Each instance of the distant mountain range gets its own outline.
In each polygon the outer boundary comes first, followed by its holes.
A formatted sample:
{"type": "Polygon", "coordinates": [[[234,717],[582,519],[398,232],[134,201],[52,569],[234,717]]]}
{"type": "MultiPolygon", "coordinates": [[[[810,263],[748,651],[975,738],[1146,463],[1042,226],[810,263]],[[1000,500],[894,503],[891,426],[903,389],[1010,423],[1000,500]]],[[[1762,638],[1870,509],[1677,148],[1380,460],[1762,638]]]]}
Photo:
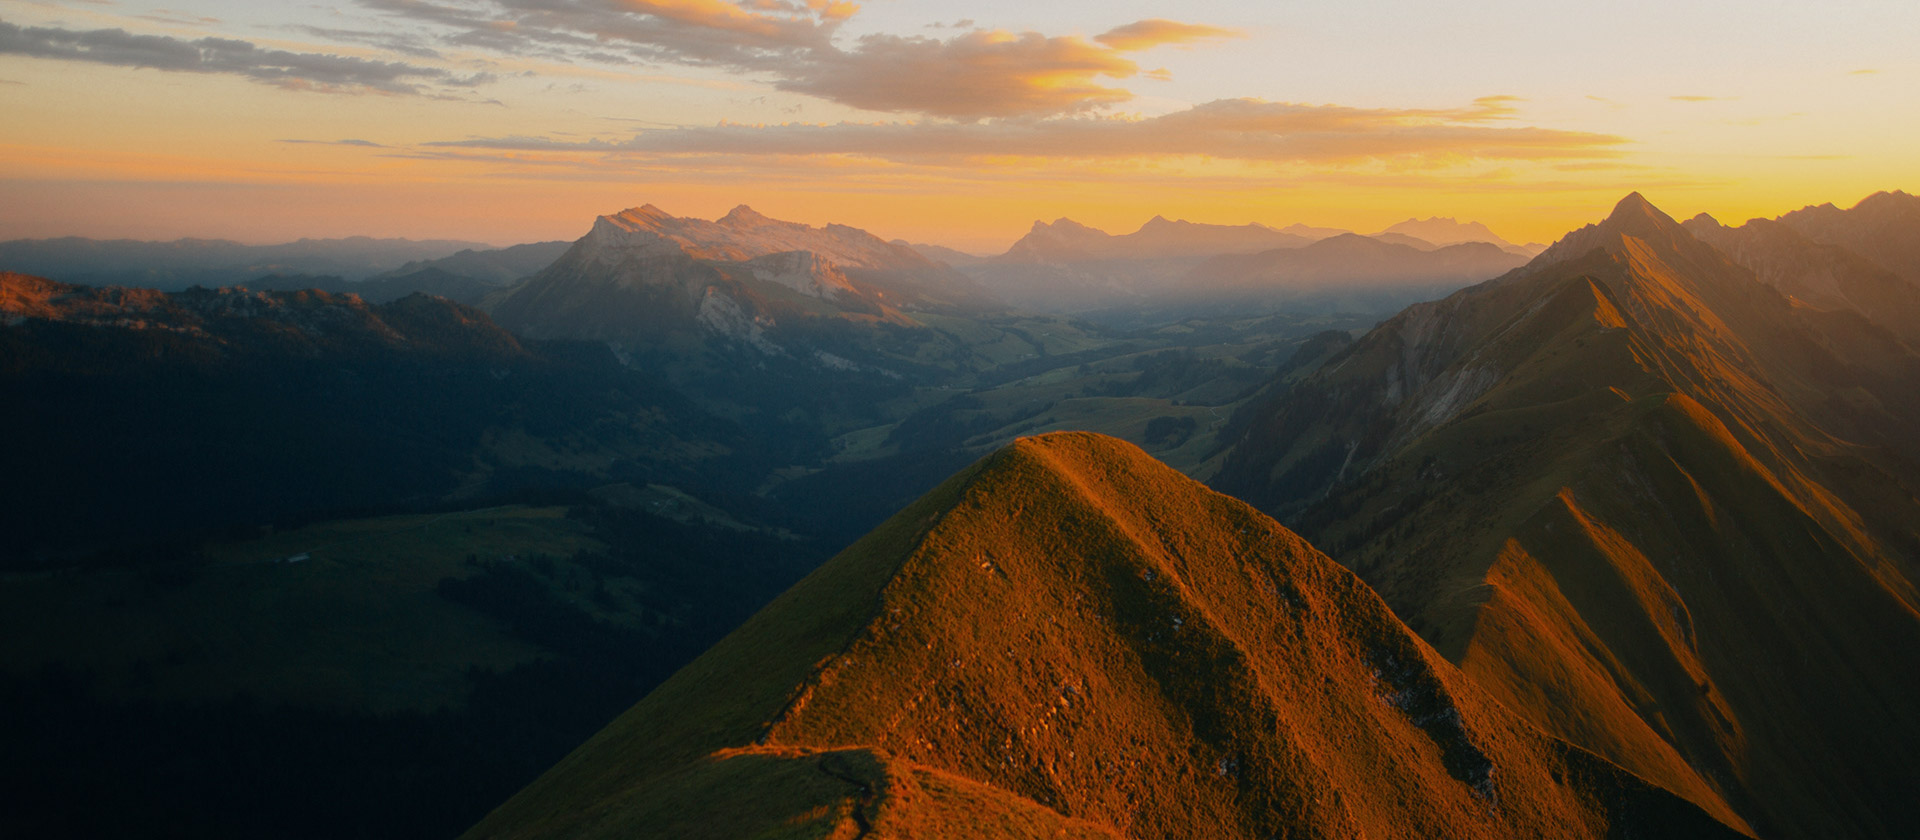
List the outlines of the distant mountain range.
{"type": "Polygon", "coordinates": [[[455,241],[421,241],[359,237],[340,239],[307,239],[276,245],[249,245],[223,240],[183,239],[170,242],[70,238],[0,241],[0,269],[47,277],[69,283],[98,286],[124,286],[176,291],[196,285],[211,288],[236,285],[270,274],[332,276],[355,282],[414,262],[440,259],[464,250],[489,249],[485,244],[455,241]]]}
{"type": "Polygon", "coordinates": [[[1078,262],[1104,260],[1150,260],[1250,253],[1274,249],[1301,247],[1315,240],[1255,224],[1231,226],[1172,221],[1156,216],[1133,233],[1117,236],[1062,218],[1051,224],[1036,221],[1030,231],[998,258],[998,262],[1078,262]]]}
{"type": "MultiPolygon", "coordinates": [[[[1351,232],[1298,224],[1278,230],[1262,225],[1212,225],[1155,217],[1133,233],[1115,236],[1063,218],[1051,224],[1039,222],[1004,254],[987,258],[933,245],[881,241],[865,232],[834,224],[818,229],[769,219],[743,206],[718,221],[678,219],[654,208],[637,208],[615,217],[672,241],[691,260],[734,262],[788,252],[812,252],[834,265],[931,279],[939,264],[964,270],[972,283],[952,271],[928,283],[893,291],[973,308],[1000,301],[1042,312],[1078,312],[1147,303],[1164,318],[1185,317],[1179,296],[1196,283],[1188,274],[1207,258],[1298,248],[1351,232]],[[909,251],[935,266],[917,265],[902,272],[909,251]]],[[[73,238],[0,242],[0,267],[71,283],[178,290],[190,287],[242,286],[271,292],[311,288],[384,302],[421,292],[490,308],[506,298],[497,291],[550,267],[572,247],[568,242],[542,242],[496,249],[464,242],[356,238],[254,246],[220,240],[149,242],[73,238]]],[[[1469,242],[1487,242],[1524,257],[1536,252],[1507,243],[1480,224],[1437,218],[1405,221],[1373,238],[1423,251],[1469,242]]],[[[1354,293],[1317,302],[1323,306],[1360,306],[1384,314],[1412,300],[1403,294],[1378,295],[1368,284],[1379,278],[1390,288],[1398,277],[1377,278],[1355,269],[1344,273],[1343,291],[1354,293]]],[[[1298,293],[1310,278],[1277,278],[1269,304],[1305,305],[1298,293]]],[[[1438,265],[1423,278],[1442,291],[1457,287],[1455,272],[1438,265]]],[[[884,293],[887,281],[872,274],[865,280],[884,293]]]]}
{"type": "Polygon", "coordinates": [[[1088,314],[1106,310],[1134,313],[1149,311],[1166,320],[1212,311],[1224,301],[1258,310],[1285,307],[1304,310],[1389,313],[1413,301],[1430,298],[1514,268],[1537,251],[1511,245],[1477,223],[1457,223],[1450,219],[1409,220],[1368,238],[1337,229],[1295,225],[1281,231],[1258,224],[1234,226],[1202,224],[1155,217],[1133,233],[1115,236],[1064,218],[1051,223],[1035,222],[1030,232],[1000,256],[951,263],[1012,304],[1040,310],[1088,314]],[[1453,251],[1429,258],[1419,255],[1470,242],[1487,244],[1480,252],[1453,251]],[[1361,239],[1401,251],[1368,248],[1354,242],[1361,239]],[[1444,242],[1419,238],[1421,232],[1444,242]]]}
{"type": "Polygon", "coordinates": [[[1514,254],[1530,258],[1546,248],[1539,244],[1517,245],[1502,238],[1479,222],[1461,222],[1453,218],[1431,217],[1424,220],[1411,218],[1391,226],[1375,236],[1380,237],[1405,236],[1436,247],[1470,243],[1488,243],[1514,254]]]}
{"type": "Polygon", "coordinates": [[[1342,233],[1299,248],[1273,250],[1255,254],[1216,256],[1195,267],[1168,296],[1190,301],[1210,300],[1235,306],[1288,306],[1338,311],[1383,311],[1412,299],[1437,297],[1469,284],[1497,276],[1522,265],[1525,260],[1487,242],[1419,247],[1379,238],[1342,233]]]}

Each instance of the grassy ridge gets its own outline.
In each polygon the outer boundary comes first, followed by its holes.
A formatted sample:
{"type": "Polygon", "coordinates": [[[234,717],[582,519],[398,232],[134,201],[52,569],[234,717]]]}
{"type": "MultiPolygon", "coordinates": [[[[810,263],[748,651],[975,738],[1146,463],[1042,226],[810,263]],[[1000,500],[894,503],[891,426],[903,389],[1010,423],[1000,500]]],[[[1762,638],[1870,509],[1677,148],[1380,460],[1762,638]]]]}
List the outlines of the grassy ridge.
{"type": "Polygon", "coordinates": [[[1499,708],[1396,621],[1366,586],[1273,521],[1108,437],[1065,433],[1021,440],[965,470],[808,577],[477,826],[469,837],[640,836],[710,819],[807,836],[945,836],[955,811],[923,796],[928,778],[974,794],[972,836],[1031,837],[1062,831],[1121,836],[1344,837],[1361,835],[1598,837],[1630,826],[1651,836],[1709,836],[1726,830],[1694,808],[1536,732],[1499,708]],[[859,782],[859,799],[807,771],[859,782]]]}

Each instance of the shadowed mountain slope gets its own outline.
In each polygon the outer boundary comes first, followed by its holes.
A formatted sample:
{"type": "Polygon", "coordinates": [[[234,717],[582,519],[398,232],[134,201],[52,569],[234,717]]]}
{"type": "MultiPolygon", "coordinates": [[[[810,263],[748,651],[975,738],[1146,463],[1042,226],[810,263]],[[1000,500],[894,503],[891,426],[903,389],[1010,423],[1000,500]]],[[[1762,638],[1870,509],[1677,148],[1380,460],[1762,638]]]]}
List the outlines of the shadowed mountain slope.
{"type": "Polygon", "coordinates": [[[466,249],[440,259],[409,262],[376,278],[396,278],[431,270],[458,277],[470,278],[488,286],[503,286],[536,273],[564,254],[572,244],[563,240],[516,245],[497,249],[466,249]]]}
{"type": "Polygon", "coordinates": [[[1243,431],[1216,485],[1281,516],[1369,581],[1410,625],[1512,708],[1549,732],[1586,747],[1732,821],[1743,818],[1762,836],[1905,837],[1920,829],[1910,757],[1920,740],[1911,700],[1920,689],[1920,615],[1914,582],[1920,566],[1920,472],[1912,430],[1920,427],[1920,357],[1857,313],[1799,307],[1634,194],[1604,222],[1570,234],[1523,269],[1433,303],[1408,308],[1298,382],[1280,386],[1235,421],[1243,431]]]}
{"type": "Polygon", "coordinates": [[[623,367],[604,347],[517,339],[477,310],[421,294],[374,306],[356,296],[317,292],[186,291],[82,287],[0,272],[0,389],[15,401],[0,416],[0,436],[14,442],[0,458],[0,568],[55,564],[116,544],[239,525],[255,526],[324,510],[438,503],[451,498],[517,492],[570,462],[630,481],[688,480],[723,472],[729,453],[747,445],[740,429],[706,414],[655,377],[623,367]]]}
{"type": "Polygon", "coordinates": [[[1816,242],[1841,246],[1899,274],[1911,283],[1920,283],[1920,198],[1901,191],[1875,193],[1844,211],[1831,204],[1809,207],[1783,215],[1777,220],[1816,242]]]}
{"type": "Polygon", "coordinates": [[[1517,720],[1406,629],[1361,581],[1243,502],[1214,493],[1120,441],[1080,432],[1023,439],[956,475],[801,582],[471,831],[469,837],[1169,837],[1736,837],[1692,806],[1517,720]]]}
{"type": "MultiPolygon", "coordinates": [[[[1754,219],[1737,228],[1727,228],[1703,213],[1682,225],[1695,237],[1718,248],[1762,281],[1800,302],[1823,310],[1852,310],[1910,342],[1920,338],[1920,287],[1894,269],[1861,256],[1841,245],[1812,240],[1784,222],[1754,219]]],[[[1920,262],[1915,263],[1907,274],[1920,279],[1920,262]]],[[[1920,236],[1920,225],[1916,225],[1913,235],[1920,236]]]]}

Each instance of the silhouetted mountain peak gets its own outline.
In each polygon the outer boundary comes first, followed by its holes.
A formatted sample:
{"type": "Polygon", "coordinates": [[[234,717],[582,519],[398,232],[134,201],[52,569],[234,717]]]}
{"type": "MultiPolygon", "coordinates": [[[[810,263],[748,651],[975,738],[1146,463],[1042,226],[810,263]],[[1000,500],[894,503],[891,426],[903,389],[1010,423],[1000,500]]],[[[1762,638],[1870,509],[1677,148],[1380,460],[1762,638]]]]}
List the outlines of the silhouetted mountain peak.
{"type": "Polygon", "coordinates": [[[1517,247],[1477,221],[1461,221],[1452,217],[1433,216],[1426,219],[1410,218],[1387,228],[1376,236],[1395,234],[1407,237],[1437,246],[1443,246],[1473,242],[1487,242],[1503,248],[1517,247]]]}
{"type": "Polygon", "coordinates": [[[742,204],[735,207],[719,220],[720,224],[738,227],[754,227],[774,222],[772,219],[754,210],[746,204],[742,204]]]}
{"type": "Polygon", "coordinates": [[[1618,202],[1609,216],[1602,224],[1603,227],[1611,227],[1622,232],[1645,229],[1650,225],[1661,228],[1673,226],[1677,226],[1677,222],[1656,207],[1640,193],[1636,191],[1629,194],[1618,202]]]}
{"type": "Polygon", "coordinates": [[[1536,257],[1529,265],[1543,266],[1578,258],[1598,249],[1616,253],[1624,249],[1629,238],[1666,250],[1682,248],[1684,243],[1693,239],[1691,234],[1680,224],[1636,191],[1619,200],[1607,218],[1600,223],[1584,227],[1567,235],[1536,257]]]}
{"type": "Polygon", "coordinates": [[[1060,217],[1050,224],[1044,222],[1036,221],[1033,230],[1038,231],[1067,232],[1075,232],[1106,233],[1098,229],[1088,226],[1066,217],[1060,217]]]}
{"type": "Polygon", "coordinates": [[[1920,207],[1920,199],[1901,190],[1877,192],[1863,199],[1853,209],[1857,211],[1864,210],[1870,213],[1877,212],[1892,208],[1899,208],[1903,209],[1920,207]]]}

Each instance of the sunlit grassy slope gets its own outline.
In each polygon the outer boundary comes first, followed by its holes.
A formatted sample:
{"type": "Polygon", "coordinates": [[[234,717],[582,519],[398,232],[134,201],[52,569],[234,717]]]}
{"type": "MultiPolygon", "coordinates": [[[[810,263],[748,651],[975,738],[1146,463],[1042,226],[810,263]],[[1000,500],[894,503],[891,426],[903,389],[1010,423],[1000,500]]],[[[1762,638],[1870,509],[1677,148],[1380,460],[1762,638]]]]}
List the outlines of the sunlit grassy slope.
{"type": "Polygon", "coordinates": [[[1211,492],[1128,444],[1093,434],[1061,433],[1020,440],[960,473],[809,576],[472,830],[469,837],[1506,837],[1709,836],[1734,834],[1696,808],[1518,721],[1406,629],[1364,583],[1243,502],[1211,492]]]}
{"type": "Polygon", "coordinates": [[[1526,270],[1400,315],[1334,358],[1248,425],[1218,484],[1282,514],[1374,585],[1403,618],[1507,705],[1547,731],[1586,747],[1762,836],[1909,837],[1920,827],[1911,754],[1920,743],[1920,613],[1914,587],[1920,520],[1914,452],[1920,360],[1893,336],[1853,313],[1818,312],[1793,304],[1635,195],[1603,223],[1574,233],[1526,270]]]}

